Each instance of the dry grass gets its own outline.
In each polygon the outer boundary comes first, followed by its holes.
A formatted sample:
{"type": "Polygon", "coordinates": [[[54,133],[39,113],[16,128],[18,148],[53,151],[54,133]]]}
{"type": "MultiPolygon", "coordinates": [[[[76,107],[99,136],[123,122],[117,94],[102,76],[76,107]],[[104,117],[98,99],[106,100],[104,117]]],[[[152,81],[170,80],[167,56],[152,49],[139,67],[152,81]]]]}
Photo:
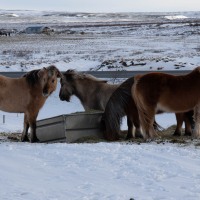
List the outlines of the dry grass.
{"type": "MultiPolygon", "coordinates": [[[[197,139],[193,139],[192,137],[188,136],[173,136],[172,134],[174,133],[175,127],[176,126],[172,126],[167,129],[163,131],[159,132],[159,137],[156,138],[152,140],[151,139],[147,140],[145,140],[141,138],[137,138],[129,140],[124,140],[123,137],[120,141],[116,141],[124,144],[129,145],[136,144],[141,145],[139,144],[148,143],[163,144],[170,143],[177,144],[180,146],[186,146],[193,145],[196,147],[200,147],[200,141],[197,139]]],[[[20,142],[21,133],[0,133],[0,142],[20,142]]],[[[98,138],[94,136],[95,137],[84,137],[79,139],[74,143],[92,143],[107,142],[106,140],[98,138]]],[[[123,131],[122,134],[125,135],[127,131],[123,131]]]]}

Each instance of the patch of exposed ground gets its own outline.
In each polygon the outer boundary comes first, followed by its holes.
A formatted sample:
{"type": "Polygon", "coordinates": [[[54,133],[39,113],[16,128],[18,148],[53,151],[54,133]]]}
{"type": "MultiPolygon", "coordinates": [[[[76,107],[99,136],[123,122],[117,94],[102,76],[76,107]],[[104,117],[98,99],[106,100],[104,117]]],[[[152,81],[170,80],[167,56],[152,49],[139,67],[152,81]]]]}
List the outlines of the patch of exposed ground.
{"type": "MultiPolygon", "coordinates": [[[[159,132],[159,137],[158,137],[154,139],[145,140],[141,138],[136,138],[128,140],[121,139],[120,141],[116,141],[124,144],[129,145],[133,144],[137,144],[139,145],[145,143],[165,144],[168,143],[178,144],[180,146],[186,146],[193,145],[196,147],[200,147],[200,140],[194,138],[190,136],[183,136],[185,135],[177,136],[173,136],[174,131],[175,129],[175,125],[164,130],[159,132]]],[[[20,142],[21,133],[0,133],[0,143],[3,142],[20,142]]],[[[78,139],[75,143],[92,143],[107,142],[106,140],[98,138],[94,136],[95,137],[86,137],[78,139]]],[[[184,133],[184,128],[182,132],[184,133]]],[[[123,132],[126,133],[126,131],[123,132]]]]}

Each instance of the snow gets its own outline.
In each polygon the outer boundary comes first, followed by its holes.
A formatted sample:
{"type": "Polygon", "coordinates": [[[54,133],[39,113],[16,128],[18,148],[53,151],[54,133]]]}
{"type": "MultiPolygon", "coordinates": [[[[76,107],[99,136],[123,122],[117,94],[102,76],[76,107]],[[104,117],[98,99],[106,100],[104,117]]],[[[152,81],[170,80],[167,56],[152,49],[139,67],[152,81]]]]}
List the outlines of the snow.
{"type": "Polygon", "coordinates": [[[53,200],[58,199],[84,199],[91,200],[102,199],[117,200],[134,198],[144,200],[163,199],[170,200],[183,199],[192,200],[200,198],[200,168],[199,149],[190,146],[184,147],[168,144],[165,145],[152,143],[139,145],[135,144],[128,145],[121,143],[75,144],[39,144],[17,143],[1,143],[0,147],[1,149],[0,160],[1,166],[0,170],[1,174],[0,181],[1,185],[0,189],[1,199],[21,199],[53,200]]]}
{"type": "Polygon", "coordinates": [[[181,19],[185,19],[189,17],[182,15],[176,15],[174,16],[165,16],[166,19],[172,20],[181,19]]]}
{"type": "MultiPolygon", "coordinates": [[[[37,144],[0,141],[0,200],[61,200],[65,199],[76,200],[127,200],[131,199],[140,200],[176,200],[180,199],[187,200],[193,200],[200,199],[200,169],[199,146],[167,143],[163,144],[152,142],[139,144],[122,142],[110,142],[71,144],[64,143],[44,144],[37,144]]],[[[0,66],[2,71],[27,71],[49,65],[54,63],[60,70],[75,69],[80,71],[97,70],[104,60],[112,60],[116,68],[103,67],[99,70],[150,70],[155,70],[162,65],[165,70],[175,70],[175,63],[182,69],[191,69],[200,64],[199,57],[200,56],[198,26],[193,26],[186,24],[167,24],[160,25],[133,26],[94,27],[70,28],[77,32],[73,35],[59,34],[50,36],[26,35],[16,35],[12,37],[0,37],[0,55],[1,61],[0,66]],[[148,63],[143,66],[131,66],[124,69],[119,63],[123,59],[128,63],[132,61],[148,63]],[[80,35],[80,31],[84,31],[85,35],[80,35]]],[[[171,17],[172,21],[185,19],[185,17],[198,18],[200,12],[192,13],[166,13],[158,15],[150,14],[93,14],[77,14],[65,13],[59,18],[59,13],[52,12],[50,16],[45,17],[46,12],[26,11],[0,11],[0,28],[14,28],[23,29],[30,23],[34,24],[41,23],[48,26],[51,20],[59,26],[65,21],[72,23],[84,23],[86,18],[88,22],[99,22],[118,21],[122,22],[133,20],[137,21],[162,19],[166,16],[171,17]],[[13,13],[19,16],[14,17],[13,13]]],[[[59,82],[57,89],[48,99],[38,115],[38,120],[62,114],[83,111],[80,101],[73,96],[70,103],[61,101],[58,96],[60,87],[59,82]]],[[[23,114],[0,112],[0,124],[1,132],[21,132],[23,127],[23,114]],[[6,118],[3,124],[3,114],[6,118]]],[[[175,123],[175,114],[161,114],[156,116],[156,121],[162,126],[166,128],[175,123]]],[[[127,129],[125,118],[121,129],[127,129]]]]}
{"type": "MultiPolygon", "coordinates": [[[[0,142],[0,193],[1,199],[6,200],[16,199],[17,200],[60,200],[67,199],[74,200],[79,199],[94,200],[99,199],[106,200],[137,199],[150,200],[163,199],[170,200],[183,199],[192,200],[200,198],[200,169],[199,148],[192,145],[188,146],[175,145],[167,143],[165,144],[148,143],[139,145],[122,143],[117,142],[113,143],[73,144],[38,144],[7,142],[0,142]]],[[[39,114],[38,119],[84,110],[77,98],[73,97],[70,103],[60,101],[58,95],[60,86],[58,85],[57,91],[50,96],[39,114]]],[[[7,117],[5,124],[0,123],[1,131],[7,132],[11,131],[21,132],[23,127],[23,114],[0,113],[0,119],[3,114],[7,117]]],[[[167,127],[175,123],[175,118],[174,114],[162,114],[156,116],[157,122],[163,126],[167,127]]],[[[121,129],[127,129],[125,120],[121,129]]]]}

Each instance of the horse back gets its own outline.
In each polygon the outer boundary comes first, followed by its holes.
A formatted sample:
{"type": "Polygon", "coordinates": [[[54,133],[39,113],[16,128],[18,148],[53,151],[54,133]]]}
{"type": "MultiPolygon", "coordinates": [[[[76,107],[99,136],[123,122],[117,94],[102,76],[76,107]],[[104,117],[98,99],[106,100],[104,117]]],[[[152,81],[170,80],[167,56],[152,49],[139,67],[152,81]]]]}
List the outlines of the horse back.
{"type": "Polygon", "coordinates": [[[183,110],[189,107],[193,108],[199,99],[199,94],[198,89],[200,85],[200,79],[199,74],[191,73],[187,75],[177,76],[172,75],[163,73],[151,73],[136,77],[136,82],[133,91],[135,96],[139,95],[141,101],[147,102],[152,105],[157,105],[161,110],[166,111],[178,110],[183,110]],[[187,102],[187,106],[186,103],[184,103],[187,102]]]}
{"type": "Polygon", "coordinates": [[[106,83],[103,83],[99,84],[99,87],[97,87],[97,90],[95,90],[93,97],[95,97],[94,102],[96,102],[96,108],[104,111],[109,100],[114,91],[119,87],[119,85],[115,85],[106,83]]]}
{"type": "Polygon", "coordinates": [[[30,95],[28,87],[24,78],[11,78],[3,76],[0,76],[0,109],[4,111],[11,112],[23,112],[26,106],[30,100],[30,95]]]}

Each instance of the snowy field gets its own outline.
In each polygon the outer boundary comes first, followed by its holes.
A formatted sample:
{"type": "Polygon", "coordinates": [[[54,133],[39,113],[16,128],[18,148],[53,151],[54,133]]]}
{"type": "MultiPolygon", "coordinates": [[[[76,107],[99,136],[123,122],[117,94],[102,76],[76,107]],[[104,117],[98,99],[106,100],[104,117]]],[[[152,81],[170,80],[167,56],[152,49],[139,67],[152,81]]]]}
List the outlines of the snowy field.
{"type": "MultiPolygon", "coordinates": [[[[174,144],[170,143],[160,144],[154,142],[137,144],[133,143],[117,142],[111,143],[107,142],[75,144],[37,144],[10,142],[5,142],[0,138],[0,200],[61,200],[65,199],[74,200],[127,200],[131,199],[138,200],[196,200],[200,199],[200,152],[199,145],[192,144],[174,144]]],[[[200,12],[172,13],[150,13],[136,14],[132,13],[104,14],[71,13],[22,11],[8,11],[0,10],[0,29],[15,30],[11,37],[0,36],[0,71],[27,71],[49,65],[54,64],[62,71],[72,68],[79,71],[92,70],[151,70],[164,69],[177,70],[192,69],[200,64],[200,34],[200,12]],[[55,29],[54,35],[20,33],[27,27],[40,25],[49,26],[55,29]]],[[[60,84],[55,92],[50,96],[39,114],[38,119],[41,119],[84,110],[77,98],[72,98],[70,103],[60,101],[58,96],[60,84]]],[[[23,125],[23,114],[15,114],[0,112],[0,123],[1,133],[21,132],[23,125]],[[5,123],[3,123],[3,115],[5,115],[5,123]]],[[[155,116],[158,123],[166,128],[175,123],[174,113],[155,116]]],[[[124,121],[121,129],[127,129],[124,121]]]]}
{"type": "Polygon", "coordinates": [[[176,200],[180,199],[187,200],[198,200],[200,197],[200,171],[199,167],[200,163],[199,154],[200,149],[192,146],[182,147],[174,145],[166,144],[165,145],[152,143],[139,145],[135,144],[127,145],[116,143],[78,144],[50,144],[6,143],[0,143],[1,150],[0,161],[1,165],[0,172],[0,189],[1,199],[6,200],[16,199],[17,200],[60,200],[64,199],[85,200],[97,200],[101,199],[118,200],[128,200],[132,198],[140,200],[176,200]]]}

